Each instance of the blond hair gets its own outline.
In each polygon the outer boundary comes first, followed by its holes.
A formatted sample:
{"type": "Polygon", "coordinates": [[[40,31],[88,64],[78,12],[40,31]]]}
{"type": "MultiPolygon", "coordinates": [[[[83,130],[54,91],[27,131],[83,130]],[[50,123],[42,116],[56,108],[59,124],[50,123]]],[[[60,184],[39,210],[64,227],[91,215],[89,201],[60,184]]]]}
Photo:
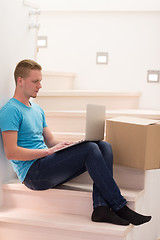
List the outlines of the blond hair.
{"type": "Polygon", "coordinates": [[[16,84],[17,86],[17,78],[20,77],[24,78],[28,77],[29,74],[31,70],[42,70],[42,67],[36,62],[30,59],[26,59],[21,61],[17,64],[17,65],[14,72],[14,76],[16,84]]]}

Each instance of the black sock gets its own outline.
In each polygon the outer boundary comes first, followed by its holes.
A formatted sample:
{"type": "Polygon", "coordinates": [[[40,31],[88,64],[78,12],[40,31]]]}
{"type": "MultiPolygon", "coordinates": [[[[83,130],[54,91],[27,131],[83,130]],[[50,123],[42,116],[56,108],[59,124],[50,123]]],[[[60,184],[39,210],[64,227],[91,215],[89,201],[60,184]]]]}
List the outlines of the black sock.
{"type": "Polygon", "coordinates": [[[129,221],[125,220],[120,217],[108,207],[106,206],[98,206],[100,207],[96,207],[93,212],[91,217],[92,221],[97,222],[104,222],[120,225],[128,225],[130,224],[129,221]]]}
{"type": "Polygon", "coordinates": [[[117,215],[126,220],[127,220],[134,225],[139,225],[147,222],[151,220],[151,216],[146,216],[139,214],[134,211],[130,209],[126,206],[123,207],[123,208],[117,211],[116,212],[117,215]]]}

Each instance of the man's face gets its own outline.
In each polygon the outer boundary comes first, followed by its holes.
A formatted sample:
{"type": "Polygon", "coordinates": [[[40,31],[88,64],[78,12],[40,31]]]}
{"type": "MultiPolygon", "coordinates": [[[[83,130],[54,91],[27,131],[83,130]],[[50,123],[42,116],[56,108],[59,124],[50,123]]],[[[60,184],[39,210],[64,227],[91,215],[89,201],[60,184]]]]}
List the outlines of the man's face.
{"type": "Polygon", "coordinates": [[[41,87],[42,74],[40,70],[30,70],[29,76],[25,78],[22,78],[22,82],[21,86],[23,93],[24,96],[28,98],[33,97],[31,98],[36,98],[37,94],[39,90],[42,86],[41,87]]]}

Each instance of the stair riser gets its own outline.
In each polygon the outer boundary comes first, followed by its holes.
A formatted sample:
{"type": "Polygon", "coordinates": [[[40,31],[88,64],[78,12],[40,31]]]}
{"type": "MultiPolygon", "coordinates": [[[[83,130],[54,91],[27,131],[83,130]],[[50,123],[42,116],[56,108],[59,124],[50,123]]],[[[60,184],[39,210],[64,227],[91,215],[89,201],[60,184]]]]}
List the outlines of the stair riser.
{"type": "Polygon", "coordinates": [[[84,132],[85,130],[85,117],[69,117],[65,116],[64,118],[63,116],[57,117],[59,116],[54,117],[46,116],[47,124],[51,130],[51,131],[60,132],[84,132]]]}
{"type": "MultiPolygon", "coordinates": [[[[90,218],[93,209],[92,206],[92,199],[91,195],[93,195],[89,192],[86,192],[81,194],[77,194],[72,195],[68,195],[65,193],[66,191],[58,193],[58,192],[53,190],[53,191],[49,190],[40,192],[34,191],[20,192],[16,191],[4,190],[4,206],[9,207],[11,207],[26,208],[43,212],[48,213],[66,213],[77,214],[86,216],[90,218]]],[[[128,206],[132,208],[133,210],[135,207],[135,203],[131,201],[128,201],[128,206]]]]}
{"type": "MultiPolygon", "coordinates": [[[[117,184],[120,188],[131,189],[137,189],[142,190],[144,189],[145,173],[143,170],[134,169],[116,165],[114,165],[113,168],[113,172],[114,178],[117,184]]],[[[92,181],[87,171],[81,175],[77,177],[70,181],[71,182],[83,184],[92,184],[92,181]]]]}
{"type": "Polygon", "coordinates": [[[58,132],[53,132],[53,133],[55,137],[56,138],[62,141],[67,141],[67,140],[71,141],[75,141],[84,139],[85,138],[85,134],[83,133],[77,133],[73,134],[73,132],[71,133],[65,132],[67,133],[63,132],[60,132],[56,133],[58,132]]]}
{"type": "Polygon", "coordinates": [[[53,96],[55,97],[50,96],[44,97],[46,96],[38,96],[35,100],[35,102],[41,106],[45,111],[70,110],[86,110],[86,106],[88,103],[97,104],[102,104],[106,106],[106,109],[110,110],[115,109],[137,109],[139,105],[139,97],[135,96],[119,96],[121,97],[115,96],[116,97],[112,96],[111,97],[107,96],[95,96],[91,97],[85,96],[75,96],[77,97],[69,96],[53,96]]]}
{"type": "Polygon", "coordinates": [[[73,88],[73,80],[75,79],[71,78],[67,78],[59,77],[58,76],[53,78],[54,77],[46,77],[46,75],[42,82],[42,87],[43,91],[55,91],[72,90],[73,88]]]}
{"type": "Polygon", "coordinates": [[[68,195],[64,192],[69,192],[67,191],[63,191],[64,193],[56,191],[53,190],[41,191],[38,192],[36,191],[19,192],[6,190],[4,192],[4,202],[5,206],[9,207],[13,207],[26,208],[36,210],[47,213],[70,213],[84,215],[90,217],[92,210],[92,200],[91,193],[86,193],[80,197],[79,194],[75,195],[68,195]]]}
{"type": "Polygon", "coordinates": [[[72,90],[74,85],[74,82],[76,75],[77,74],[71,73],[56,72],[50,71],[42,71],[42,80],[41,85],[42,83],[42,87],[41,91],[53,91],[57,90],[61,91],[66,90],[72,90]]]}
{"type": "MultiPolygon", "coordinates": [[[[50,113],[46,112],[45,114],[47,122],[48,125],[51,130],[57,132],[84,132],[85,130],[85,116],[86,116],[85,112],[78,112],[80,113],[74,112],[54,112],[50,113]]],[[[152,119],[160,119],[160,115],[156,114],[158,115],[149,114],[151,115],[140,114],[136,114],[132,113],[134,114],[128,114],[128,116],[135,117],[145,118],[152,119]]],[[[108,119],[114,117],[123,116],[127,116],[127,111],[121,111],[123,112],[118,111],[117,113],[113,111],[114,112],[110,113],[106,112],[106,119],[108,119]]]]}
{"type": "Polygon", "coordinates": [[[56,226],[51,228],[47,227],[35,226],[28,225],[15,223],[1,223],[0,230],[0,232],[1,240],[21,240],[19,239],[27,240],[31,239],[32,240],[73,240],[102,240],[125,240],[127,239],[123,236],[114,236],[113,232],[112,235],[104,234],[103,231],[98,233],[92,232],[86,232],[85,229],[80,231],[78,231],[74,230],[74,226],[72,230],[67,230],[67,223],[66,225],[66,229],[60,229],[56,228],[56,226]]]}

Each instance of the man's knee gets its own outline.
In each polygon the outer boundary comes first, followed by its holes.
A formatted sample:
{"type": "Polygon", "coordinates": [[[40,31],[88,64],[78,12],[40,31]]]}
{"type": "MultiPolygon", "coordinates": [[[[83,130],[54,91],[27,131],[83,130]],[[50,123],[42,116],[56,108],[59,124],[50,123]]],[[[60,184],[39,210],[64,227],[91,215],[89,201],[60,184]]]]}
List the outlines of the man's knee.
{"type": "Polygon", "coordinates": [[[105,141],[100,141],[99,140],[98,145],[108,149],[112,150],[112,148],[111,144],[105,141]]]}
{"type": "Polygon", "coordinates": [[[95,142],[93,142],[89,141],[91,142],[87,142],[86,141],[85,146],[89,152],[91,151],[95,151],[99,150],[99,148],[95,142]]]}

